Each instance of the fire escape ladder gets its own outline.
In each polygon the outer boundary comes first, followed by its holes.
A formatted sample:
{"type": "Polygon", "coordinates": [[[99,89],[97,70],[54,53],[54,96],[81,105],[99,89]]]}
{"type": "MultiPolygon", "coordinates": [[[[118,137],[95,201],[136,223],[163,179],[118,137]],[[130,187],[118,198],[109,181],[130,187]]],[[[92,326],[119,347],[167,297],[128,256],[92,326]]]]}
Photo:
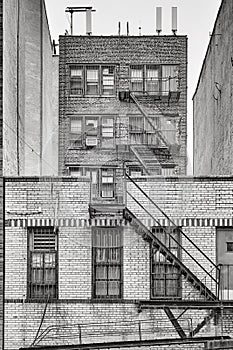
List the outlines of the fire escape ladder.
{"type": "Polygon", "coordinates": [[[130,96],[136,105],[137,107],[145,118],[145,119],[148,123],[152,129],[158,137],[160,141],[161,141],[163,146],[169,148],[169,143],[168,141],[161,132],[161,131],[157,129],[151,121],[150,117],[147,114],[143,108],[140,104],[137,98],[134,93],[130,92],[130,96]]]}
{"type": "MultiPolygon", "coordinates": [[[[166,233],[172,241],[176,243],[181,252],[185,254],[189,261],[193,263],[194,269],[198,270],[204,276],[203,281],[195,274],[175,255],[171,252],[169,248],[162,243],[151,230],[150,228],[146,227],[142,221],[131,212],[127,207],[125,210],[125,217],[136,227],[137,231],[152,242],[152,246],[162,254],[169,261],[176,266],[177,266],[183,276],[193,287],[197,291],[208,300],[218,300],[218,291],[219,283],[218,279],[219,275],[219,268],[182,230],[182,229],[177,226],[168,216],[132,178],[126,173],[125,176],[133,185],[133,196],[127,189],[126,192],[128,197],[132,202],[137,204],[137,206],[142,212],[143,219],[148,218],[157,226],[162,226],[160,223],[151,212],[153,210],[168,221],[168,228],[166,229],[166,233]],[[170,231],[170,227],[174,227],[179,231],[181,238],[184,238],[196,253],[191,253],[178,241],[173,237],[170,231]],[[204,267],[208,262],[212,267],[210,272],[204,267]],[[148,200],[150,211],[141,203],[145,204],[145,200],[148,200]],[[199,262],[195,256],[197,253],[202,259],[202,263],[199,262]],[[134,197],[138,189],[139,191],[140,199],[134,197]],[[212,290],[216,290],[214,294],[212,290]]],[[[188,301],[192,298],[190,292],[188,295],[188,301]]]]}
{"type": "Polygon", "coordinates": [[[167,316],[171,322],[173,326],[177,332],[181,339],[185,339],[186,337],[186,335],[184,331],[179,323],[177,319],[174,315],[169,307],[164,307],[164,310],[167,316]]]}

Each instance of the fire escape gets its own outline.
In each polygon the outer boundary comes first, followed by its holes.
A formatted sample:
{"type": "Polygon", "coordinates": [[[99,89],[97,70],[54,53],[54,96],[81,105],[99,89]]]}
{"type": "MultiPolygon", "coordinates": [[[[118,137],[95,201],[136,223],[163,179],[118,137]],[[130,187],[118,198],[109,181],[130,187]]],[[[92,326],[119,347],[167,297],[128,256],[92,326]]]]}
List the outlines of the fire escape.
{"type": "MultiPolygon", "coordinates": [[[[163,297],[152,297],[148,300],[138,300],[138,312],[147,309],[163,309],[180,339],[180,343],[184,343],[188,340],[195,339],[205,326],[211,322],[216,326],[224,306],[230,308],[231,302],[223,298],[222,289],[226,281],[222,280],[222,267],[218,265],[209,257],[188,236],[155,202],[128,173],[127,167],[122,167],[124,181],[122,183],[124,196],[120,203],[116,197],[115,204],[100,207],[92,200],[90,204],[90,217],[94,218],[115,215],[122,216],[126,223],[130,224],[143,239],[150,244],[152,257],[154,262],[151,267],[152,279],[156,282],[156,278],[163,280],[167,277],[161,273],[161,266],[167,265],[171,275],[178,276],[177,283],[178,291],[176,295],[163,297]],[[201,310],[207,311],[206,315],[188,330],[184,330],[183,323],[186,314],[201,310]],[[174,245],[179,248],[179,255],[173,250],[174,245]],[[179,239],[173,234],[174,230],[179,233],[179,239]],[[158,228],[164,233],[161,237],[158,228]],[[160,223],[166,221],[166,226],[160,223]]],[[[144,100],[154,103],[154,108],[161,117],[162,112],[157,103],[159,97],[149,93],[126,92],[120,96],[120,100],[134,103],[158,141],[157,146],[167,152],[170,157],[177,157],[177,148],[171,145],[161,130],[156,127],[143,105],[144,100]]],[[[130,145],[131,150],[138,160],[147,175],[152,175],[156,173],[157,163],[152,147],[144,144],[130,145]]],[[[167,95],[162,97],[164,103],[177,105],[180,94],[179,85],[175,91],[168,91],[167,95]]]]}

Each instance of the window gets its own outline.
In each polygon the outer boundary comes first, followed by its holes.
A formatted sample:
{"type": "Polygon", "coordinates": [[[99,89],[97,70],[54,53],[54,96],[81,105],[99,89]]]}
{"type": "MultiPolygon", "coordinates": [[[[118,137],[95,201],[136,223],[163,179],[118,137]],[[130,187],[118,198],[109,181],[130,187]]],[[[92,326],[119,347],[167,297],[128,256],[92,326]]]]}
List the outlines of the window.
{"type": "Polygon", "coordinates": [[[93,260],[93,298],[122,298],[122,233],[120,228],[106,227],[94,227],[93,230],[93,254],[92,252],[93,260]]]}
{"type": "Polygon", "coordinates": [[[80,118],[73,118],[75,119],[70,119],[70,145],[71,149],[72,147],[74,148],[82,146],[82,139],[83,135],[82,134],[82,119],[80,118]]]}
{"type": "Polygon", "coordinates": [[[160,65],[148,64],[146,65],[134,65],[130,67],[130,87],[131,91],[136,92],[145,92],[149,94],[160,95],[166,95],[170,92],[178,90],[178,65],[160,65]]]}
{"type": "Polygon", "coordinates": [[[102,69],[102,94],[105,95],[113,95],[114,93],[114,66],[103,66],[102,69]]]}
{"type": "Polygon", "coordinates": [[[95,95],[99,94],[99,68],[97,67],[86,67],[86,94],[89,95],[95,95]]]}
{"type": "MultiPolygon", "coordinates": [[[[175,298],[180,297],[181,293],[181,278],[180,274],[178,270],[175,266],[165,259],[165,258],[152,244],[151,249],[151,298],[175,298]]],[[[153,228],[152,231],[159,240],[165,245],[169,248],[169,249],[175,256],[180,257],[180,252],[179,245],[171,238],[171,236],[178,242],[180,242],[180,236],[179,229],[175,228],[163,228],[159,227],[160,228],[153,228]],[[170,230],[170,235],[169,237],[168,230],[170,230]]]]}
{"type": "Polygon", "coordinates": [[[102,169],[101,172],[101,197],[106,198],[113,198],[114,196],[114,170],[112,169],[102,169]]]}
{"type": "Polygon", "coordinates": [[[175,65],[163,65],[162,68],[162,92],[163,94],[167,94],[171,91],[177,91],[178,87],[177,80],[178,82],[178,73],[177,66],[175,65]]]}
{"type": "Polygon", "coordinates": [[[129,123],[130,139],[130,143],[133,144],[141,144],[143,143],[144,127],[144,122],[143,117],[139,116],[130,116],[129,119],[129,123]]]}
{"type": "Polygon", "coordinates": [[[72,66],[70,69],[70,94],[73,95],[82,95],[83,93],[83,67],[72,66]]]}
{"type": "Polygon", "coordinates": [[[102,118],[102,147],[105,148],[112,148],[114,145],[114,119],[113,117],[109,117],[105,116],[103,117],[102,118]]]}
{"type": "Polygon", "coordinates": [[[58,283],[57,278],[57,236],[54,231],[54,227],[34,227],[29,229],[28,233],[29,237],[28,268],[28,297],[31,299],[46,299],[50,298],[54,299],[57,298],[57,294],[58,292],[57,287],[58,283]]]}
{"type": "Polygon", "coordinates": [[[146,83],[145,89],[148,93],[152,92],[155,93],[159,93],[160,89],[159,69],[158,66],[150,65],[152,66],[146,66],[146,80],[145,85],[146,83]]]}
{"type": "Polygon", "coordinates": [[[130,79],[131,77],[131,91],[138,92],[144,91],[143,90],[143,66],[131,66],[130,75],[131,73],[130,79]]]}
{"type": "Polygon", "coordinates": [[[94,96],[98,95],[109,96],[114,95],[115,91],[115,66],[109,65],[111,66],[103,65],[104,66],[98,65],[87,65],[83,66],[70,66],[70,95],[85,95],[94,96]]]}

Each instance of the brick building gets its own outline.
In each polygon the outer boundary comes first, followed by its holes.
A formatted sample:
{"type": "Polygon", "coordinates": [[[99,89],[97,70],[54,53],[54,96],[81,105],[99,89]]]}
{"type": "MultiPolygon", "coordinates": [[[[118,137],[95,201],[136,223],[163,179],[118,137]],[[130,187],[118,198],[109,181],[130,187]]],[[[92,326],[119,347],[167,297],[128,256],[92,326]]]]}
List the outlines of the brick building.
{"type": "Polygon", "coordinates": [[[231,46],[232,48],[233,22],[233,1],[223,0],[219,9],[208,47],[199,78],[195,93],[193,97],[194,115],[194,175],[213,175],[232,174],[233,170],[232,153],[233,146],[232,137],[232,117],[233,107],[232,103],[233,83],[232,70],[233,60],[231,46]]]}
{"type": "Polygon", "coordinates": [[[92,178],[110,177],[115,176],[116,168],[122,168],[123,164],[128,168],[130,173],[167,175],[172,174],[186,174],[186,146],[187,62],[187,38],[183,36],[154,36],[60,36],[59,43],[60,47],[59,64],[59,168],[60,174],[69,174],[77,176],[92,173],[92,178]]]}
{"type": "Polygon", "coordinates": [[[6,214],[5,261],[5,350],[38,346],[44,349],[50,345],[57,349],[69,346],[76,348],[147,347],[154,349],[203,349],[209,340],[232,336],[232,281],[229,277],[233,267],[232,255],[233,243],[231,195],[233,190],[232,177],[194,178],[189,177],[171,178],[151,177],[129,178],[123,183],[127,194],[124,202],[114,214],[109,207],[105,208],[105,216],[96,214],[89,217],[96,202],[90,198],[90,181],[87,177],[77,178],[24,178],[5,178],[6,214]],[[221,280],[217,277],[220,272],[221,280]]]}
{"type": "Polygon", "coordinates": [[[233,261],[232,199],[233,187],[232,177],[186,177],[186,128],[187,36],[67,36],[60,36],[59,79],[59,177],[4,177],[5,209],[5,261],[4,346],[6,350],[22,348],[57,349],[145,348],[153,350],[164,349],[202,349],[217,346],[216,340],[232,337],[233,261]]]}

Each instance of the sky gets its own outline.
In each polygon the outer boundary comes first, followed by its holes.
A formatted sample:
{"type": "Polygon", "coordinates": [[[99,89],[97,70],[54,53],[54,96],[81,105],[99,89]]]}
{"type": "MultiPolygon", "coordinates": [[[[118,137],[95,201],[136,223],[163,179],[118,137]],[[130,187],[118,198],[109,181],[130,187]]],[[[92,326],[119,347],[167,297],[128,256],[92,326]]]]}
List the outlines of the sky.
{"type": "MultiPolygon", "coordinates": [[[[178,9],[178,28],[177,35],[188,35],[188,138],[188,157],[189,163],[188,170],[188,174],[192,174],[192,131],[193,127],[192,118],[193,110],[192,103],[192,99],[210,38],[221,0],[117,0],[45,0],[51,35],[52,39],[58,40],[59,35],[63,35],[66,30],[70,31],[70,15],[64,11],[67,6],[91,6],[97,11],[92,14],[92,29],[93,35],[113,35],[118,34],[118,22],[121,21],[121,31],[122,35],[126,34],[126,22],[129,21],[129,35],[138,35],[140,26],[142,35],[156,35],[155,12],[156,7],[162,7],[162,35],[171,35],[171,7],[175,5],[178,9]]],[[[76,35],[85,35],[85,13],[74,13],[73,32],[76,35]]]]}

